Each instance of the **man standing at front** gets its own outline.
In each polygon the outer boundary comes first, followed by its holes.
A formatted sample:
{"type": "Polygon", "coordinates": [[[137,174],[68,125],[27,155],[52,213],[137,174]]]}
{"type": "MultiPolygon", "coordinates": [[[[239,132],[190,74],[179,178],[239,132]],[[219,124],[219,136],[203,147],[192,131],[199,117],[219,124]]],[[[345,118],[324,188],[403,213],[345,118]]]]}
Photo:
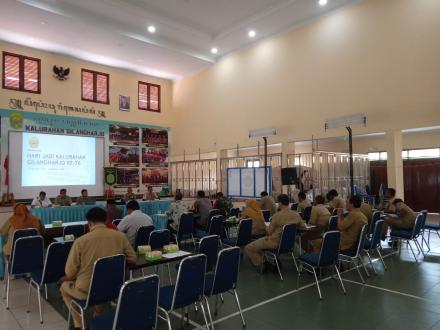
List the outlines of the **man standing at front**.
{"type": "MultiPolygon", "coordinates": [[[[125,254],[127,263],[135,263],[137,258],[136,254],[130,245],[125,235],[117,231],[106,228],[105,223],[107,216],[105,211],[99,207],[94,207],[87,212],[86,216],[90,232],[79,238],[74,242],[67,261],[65,269],[66,276],[60,279],[61,285],[60,291],[66,306],[70,309],[70,304],[73,298],[82,300],[87,298],[89,288],[94,265],[95,261],[100,258],[107,257],[118,254],[125,254]]],[[[79,315],[76,311],[72,311],[71,314],[73,318],[75,328],[81,328],[81,320],[79,315]]],[[[99,314],[103,312],[103,305],[97,305],[95,308],[95,314],[99,314]]]]}
{"type": "Polygon", "coordinates": [[[117,227],[119,231],[124,232],[133,248],[135,244],[137,230],[141,227],[146,226],[152,226],[153,222],[151,218],[146,214],[142,213],[140,209],[139,204],[136,200],[131,200],[126,204],[128,215],[124,217],[117,227]]]}
{"type": "Polygon", "coordinates": [[[247,255],[254,266],[261,266],[264,261],[264,249],[276,249],[280,242],[284,225],[289,224],[297,224],[298,229],[305,230],[306,228],[305,224],[302,220],[297,212],[290,210],[289,205],[289,197],[285,194],[278,195],[278,202],[280,205],[280,211],[275,214],[272,218],[272,221],[267,229],[266,236],[246,245],[244,252],[247,255]]]}

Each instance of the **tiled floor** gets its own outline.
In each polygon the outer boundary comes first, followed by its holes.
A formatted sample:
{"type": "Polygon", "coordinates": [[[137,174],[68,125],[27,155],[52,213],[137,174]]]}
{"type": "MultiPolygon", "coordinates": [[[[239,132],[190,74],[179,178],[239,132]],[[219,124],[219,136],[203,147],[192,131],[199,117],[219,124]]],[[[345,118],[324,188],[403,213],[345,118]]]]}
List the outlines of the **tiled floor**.
{"type": "MultiPolygon", "coordinates": [[[[431,237],[431,254],[423,260],[421,254],[417,264],[405,248],[400,258],[396,253],[385,258],[389,270],[384,271],[381,265],[376,263],[379,274],[366,279],[366,285],[362,284],[357,273],[353,271],[347,271],[343,273],[344,284],[347,290],[347,296],[342,293],[338,281],[331,279],[324,273],[321,288],[324,299],[319,300],[312,276],[305,274],[299,279],[290,260],[283,261],[283,272],[286,281],[281,282],[277,274],[258,274],[246,259],[242,259],[238,290],[248,329],[257,330],[304,328],[302,329],[401,329],[440,329],[440,239],[431,237]]],[[[43,300],[45,325],[39,325],[37,301],[34,290],[31,302],[31,312],[26,314],[27,294],[27,283],[23,280],[15,280],[11,289],[11,309],[6,311],[3,300],[0,304],[0,330],[21,329],[67,329],[66,310],[62,303],[56,287],[51,287],[49,291],[49,303],[43,300]]],[[[232,295],[225,295],[225,302],[219,305],[218,315],[214,316],[216,329],[241,329],[241,322],[232,295]]],[[[198,328],[204,322],[201,312],[190,311],[191,324],[183,324],[184,329],[198,328]]],[[[172,316],[173,329],[180,329],[180,319],[176,316],[172,316]]],[[[158,330],[166,329],[165,322],[158,320],[158,330]]],[[[214,298],[211,302],[212,312],[214,309],[214,298]]]]}

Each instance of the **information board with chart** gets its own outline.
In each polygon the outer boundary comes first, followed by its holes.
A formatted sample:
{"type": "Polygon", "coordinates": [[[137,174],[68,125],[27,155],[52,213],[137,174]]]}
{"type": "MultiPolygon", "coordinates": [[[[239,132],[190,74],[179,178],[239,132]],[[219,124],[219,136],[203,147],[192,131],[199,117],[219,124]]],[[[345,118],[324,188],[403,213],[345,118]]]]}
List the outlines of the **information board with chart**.
{"type": "MultiPolygon", "coordinates": [[[[261,167],[257,168],[227,168],[227,196],[233,198],[258,198],[261,192],[265,190],[265,167],[261,167]]],[[[270,195],[272,192],[272,168],[267,166],[267,191],[270,195]]]]}

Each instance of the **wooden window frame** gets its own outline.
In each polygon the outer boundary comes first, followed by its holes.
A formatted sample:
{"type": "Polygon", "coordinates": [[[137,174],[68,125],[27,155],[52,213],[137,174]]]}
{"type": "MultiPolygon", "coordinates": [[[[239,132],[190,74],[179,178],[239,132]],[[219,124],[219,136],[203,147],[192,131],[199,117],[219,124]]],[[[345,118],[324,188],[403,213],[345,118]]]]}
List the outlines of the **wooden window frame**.
{"type": "Polygon", "coordinates": [[[141,110],[149,111],[159,113],[161,112],[161,85],[157,84],[150,83],[142,81],[138,81],[138,109],[141,110]],[[157,110],[153,109],[151,109],[150,104],[150,89],[151,85],[158,88],[158,108],[157,110]],[[147,107],[144,107],[140,106],[140,102],[139,97],[140,93],[140,85],[146,85],[147,87],[147,95],[148,93],[147,102],[147,107]]]}
{"type": "Polygon", "coordinates": [[[3,51],[2,60],[3,60],[2,67],[3,71],[2,76],[2,88],[4,89],[17,91],[37,94],[41,94],[41,59],[18,54],[9,52],[3,51]],[[6,64],[5,57],[8,56],[19,57],[19,88],[15,88],[6,86],[6,64]],[[38,90],[36,91],[28,90],[24,88],[24,64],[25,60],[37,61],[38,65],[38,79],[37,77],[38,90]]]}
{"type": "Polygon", "coordinates": [[[110,101],[109,91],[110,79],[110,75],[107,73],[82,68],[81,71],[81,100],[84,101],[102,104],[110,104],[109,99],[110,101]],[[84,98],[83,91],[83,72],[87,72],[93,74],[93,100],[88,99],[84,98]],[[107,99],[105,102],[99,101],[97,99],[97,75],[102,75],[107,77],[107,99]]]}

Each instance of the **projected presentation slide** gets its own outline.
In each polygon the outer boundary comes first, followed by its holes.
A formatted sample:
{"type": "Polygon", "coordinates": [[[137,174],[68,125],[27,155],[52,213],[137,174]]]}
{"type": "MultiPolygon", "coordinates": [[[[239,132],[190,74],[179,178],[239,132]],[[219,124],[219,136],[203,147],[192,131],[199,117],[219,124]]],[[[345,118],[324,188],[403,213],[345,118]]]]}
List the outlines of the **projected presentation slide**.
{"type": "Polygon", "coordinates": [[[21,183],[22,187],[42,186],[40,187],[53,186],[84,185],[96,185],[95,170],[95,148],[96,140],[92,137],[85,137],[57,135],[29,133],[25,132],[22,137],[22,154],[21,183]]]}

